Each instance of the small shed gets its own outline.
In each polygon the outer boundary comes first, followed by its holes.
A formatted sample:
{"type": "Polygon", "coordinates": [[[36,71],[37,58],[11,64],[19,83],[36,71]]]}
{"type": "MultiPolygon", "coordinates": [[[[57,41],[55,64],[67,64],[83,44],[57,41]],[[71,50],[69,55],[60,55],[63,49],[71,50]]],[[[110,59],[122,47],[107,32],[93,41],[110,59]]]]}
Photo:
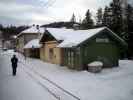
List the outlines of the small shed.
{"type": "MultiPolygon", "coordinates": [[[[113,32],[108,28],[106,27],[100,27],[102,28],[98,28],[86,30],[79,30],[55,28],[47,28],[41,40],[41,42],[45,42],[43,45],[45,49],[46,45],[47,47],[46,42],[55,43],[56,41],[56,45],[52,46],[55,48],[59,48],[60,55],[58,55],[61,61],[60,60],[62,66],[63,65],[67,66],[72,69],[83,70],[83,69],[87,69],[87,65],[92,62],[95,61],[99,61],[103,62],[103,66],[106,67],[111,67],[118,66],[119,64],[120,52],[123,52],[124,50],[127,46],[126,42],[113,32]],[[50,41],[54,41],[55,42],[50,42],[50,41]]],[[[50,48],[49,51],[50,53],[50,48]]],[[[45,53],[44,56],[46,55],[45,53]]],[[[43,50],[42,51],[43,53],[43,50]]]]}
{"type": "Polygon", "coordinates": [[[40,58],[40,50],[41,44],[39,44],[39,39],[34,39],[30,41],[24,46],[24,55],[28,57],[39,58],[40,58]]]}

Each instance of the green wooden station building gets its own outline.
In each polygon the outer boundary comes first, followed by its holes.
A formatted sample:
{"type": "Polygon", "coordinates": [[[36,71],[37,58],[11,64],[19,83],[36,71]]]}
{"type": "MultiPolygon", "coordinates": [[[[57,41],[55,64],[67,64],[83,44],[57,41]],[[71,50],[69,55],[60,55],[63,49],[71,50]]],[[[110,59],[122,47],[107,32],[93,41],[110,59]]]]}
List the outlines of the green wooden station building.
{"type": "MultiPolygon", "coordinates": [[[[104,67],[112,67],[119,66],[120,53],[125,51],[124,50],[126,49],[127,45],[125,41],[109,29],[110,28],[104,27],[100,27],[102,28],[98,28],[86,30],[79,30],[67,29],[47,28],[45,33],[41,40],[45,41],[45,36],[50,37],[50,38],[46,40],[52,41],[56,41],[56,45],[55,45],[49,49],[51,50],[51,48],[58,48],[60,52],[60,55],[55,55],[57,56],[55,57],[60,58],[60,65],[68,66],[69,68],[74,69],[80,70],[87,69],[87,65],[92,62],[95,61],[99,61],[103,62],[104,67]],[[56,57],[58,56],[60,56],[60,57],[56,57]]],[[[44,45],[45,47],[45,44],[44,45]]],[[[51,57],[51,54],[50,55],[51,57]]],[[[53,56],[54,58],[54,55],[53,56]]]]}

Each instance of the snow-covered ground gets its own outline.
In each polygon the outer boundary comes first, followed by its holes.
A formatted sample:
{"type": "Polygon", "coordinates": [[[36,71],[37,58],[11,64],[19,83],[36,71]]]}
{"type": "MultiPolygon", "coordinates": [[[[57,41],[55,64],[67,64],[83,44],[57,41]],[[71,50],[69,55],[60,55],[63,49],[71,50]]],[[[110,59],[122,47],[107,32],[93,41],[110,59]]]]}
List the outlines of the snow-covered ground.
{"type": "MultiPolygon", "coordinates": [[[[12,76],[12,73],[10,61],[10,57],[9,57],[5,55],[0,55],[0,100],[57,100],[54,96],[50,94],[48,90],[44,88],[35,81],[27,74],[26,73],[22,68],[18,68],[18,72],[16,77],[12,76]]],[[[1,49],[0,51],[1,53],[1,49]]]]}
{"type": "MultiPolygon", "coordinates": [[[[70,96],[71,95],[76,96],[72,98],[83,100],[133,100],[133,61],[127,60],[120,60],[120,66],[116,68],[108,69],[104,69],[101,73],[97,74],[92,73],[85,71],[77,71],[71,70],[66,67],[53,64],[50,64],[42,61],[38,59],[35,59],[27,58],[25,62],[23,55],[16,53],[19,59],[20,63],[19,62],[19,67],[23,67],[30,75],[38,80],[39,80],[39,82],[46,86],[52,93],[60,97],[61,99],[62,100],[71,100],[69,99],[64,98],[69,96],[63,96],[67,94],[70,96]],[[62,91],[67,92],[64,95],[62,91]],[[61,88],[61,90],[59,89],[57,88],[61,88]]],[[[14,54],[13,53],[12,51],[8,51],[1,54],[6,55],[9,57],[14,54]]]]}

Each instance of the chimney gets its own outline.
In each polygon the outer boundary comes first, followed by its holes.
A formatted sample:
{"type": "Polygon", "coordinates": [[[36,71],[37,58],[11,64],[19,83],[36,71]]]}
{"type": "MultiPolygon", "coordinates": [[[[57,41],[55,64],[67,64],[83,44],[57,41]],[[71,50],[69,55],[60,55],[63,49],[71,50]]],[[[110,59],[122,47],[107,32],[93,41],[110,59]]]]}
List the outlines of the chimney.
{"type": "Polygon", "coordinates": [[[35,25],[36,24],[31,25],[34,27],[35,25]]]}
{"type": "Polygon", "coordinates": [[[40,26],[38,24],[37,26],[36,24],[36,28],[38,31],[40,26]]]}

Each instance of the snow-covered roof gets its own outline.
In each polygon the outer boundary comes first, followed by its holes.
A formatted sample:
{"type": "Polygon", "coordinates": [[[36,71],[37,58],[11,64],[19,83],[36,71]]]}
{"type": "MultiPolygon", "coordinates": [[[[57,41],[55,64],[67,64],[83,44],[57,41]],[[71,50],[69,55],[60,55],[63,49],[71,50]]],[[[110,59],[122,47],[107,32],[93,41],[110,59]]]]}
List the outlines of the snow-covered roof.
{"type": "Polygon", "coordinates": [[[38,30],[36,26],[33,26],[23,31],[19,34],[18,33],[17,37],[21,35],[22,34],[26,34],[29,33],[27,34],[32,33],[44,33],[44,28],[39,27],[39,28],[38,30]]]}
{"type": "Polygon", "coordinates": [[[49,35],[50,34],[58,41],[62,40],[62,42],[56,47],[61,47],[63,48],[68,47],[72,47],[76,46],[90,38],[94,36],[102,31],[106,29],[114,36],[120,41],[124,43],[124,40],[122,39],[114,33],[109,29],[106,27],[100,27],[102,28],[98,28],[86,30],[75,30],[71,29],[57,28],[47,28],[46,31],[48,31],[49,35]]]}
{"type": "Polygon", "coordinates": [[[60,44],[59,43],[58,47],[71,47],[76,46],[89,38],[93,36],[99,32],[103,30],[103,28],[99,28],[97,29],[83,30],[72,30],[70,34],[68,33],[66,34],[69,34],[67,38],[60,44]]]}
{"type": "Polygon", "coordinates": [[[39,39],[34,39],[30,41],[24,46],[25,49],[34,48],[40,48],[41,46],[41,44],[39,44],[39,39]]]}
{"type": "Polygon", "coordinates": [[[51,35],[55,37],[56,40],[63,40],[63,42],[57,46],[60,47],[70,47],[75,46],[79,44],[87,39],[91,37],[99,32],[105,28],[103,27],[101,28],[94,29],[84,30],[80,30],[66,29],[62,28],[64,29],[60,28],[48,28],[46,29],[51,35]]]}

